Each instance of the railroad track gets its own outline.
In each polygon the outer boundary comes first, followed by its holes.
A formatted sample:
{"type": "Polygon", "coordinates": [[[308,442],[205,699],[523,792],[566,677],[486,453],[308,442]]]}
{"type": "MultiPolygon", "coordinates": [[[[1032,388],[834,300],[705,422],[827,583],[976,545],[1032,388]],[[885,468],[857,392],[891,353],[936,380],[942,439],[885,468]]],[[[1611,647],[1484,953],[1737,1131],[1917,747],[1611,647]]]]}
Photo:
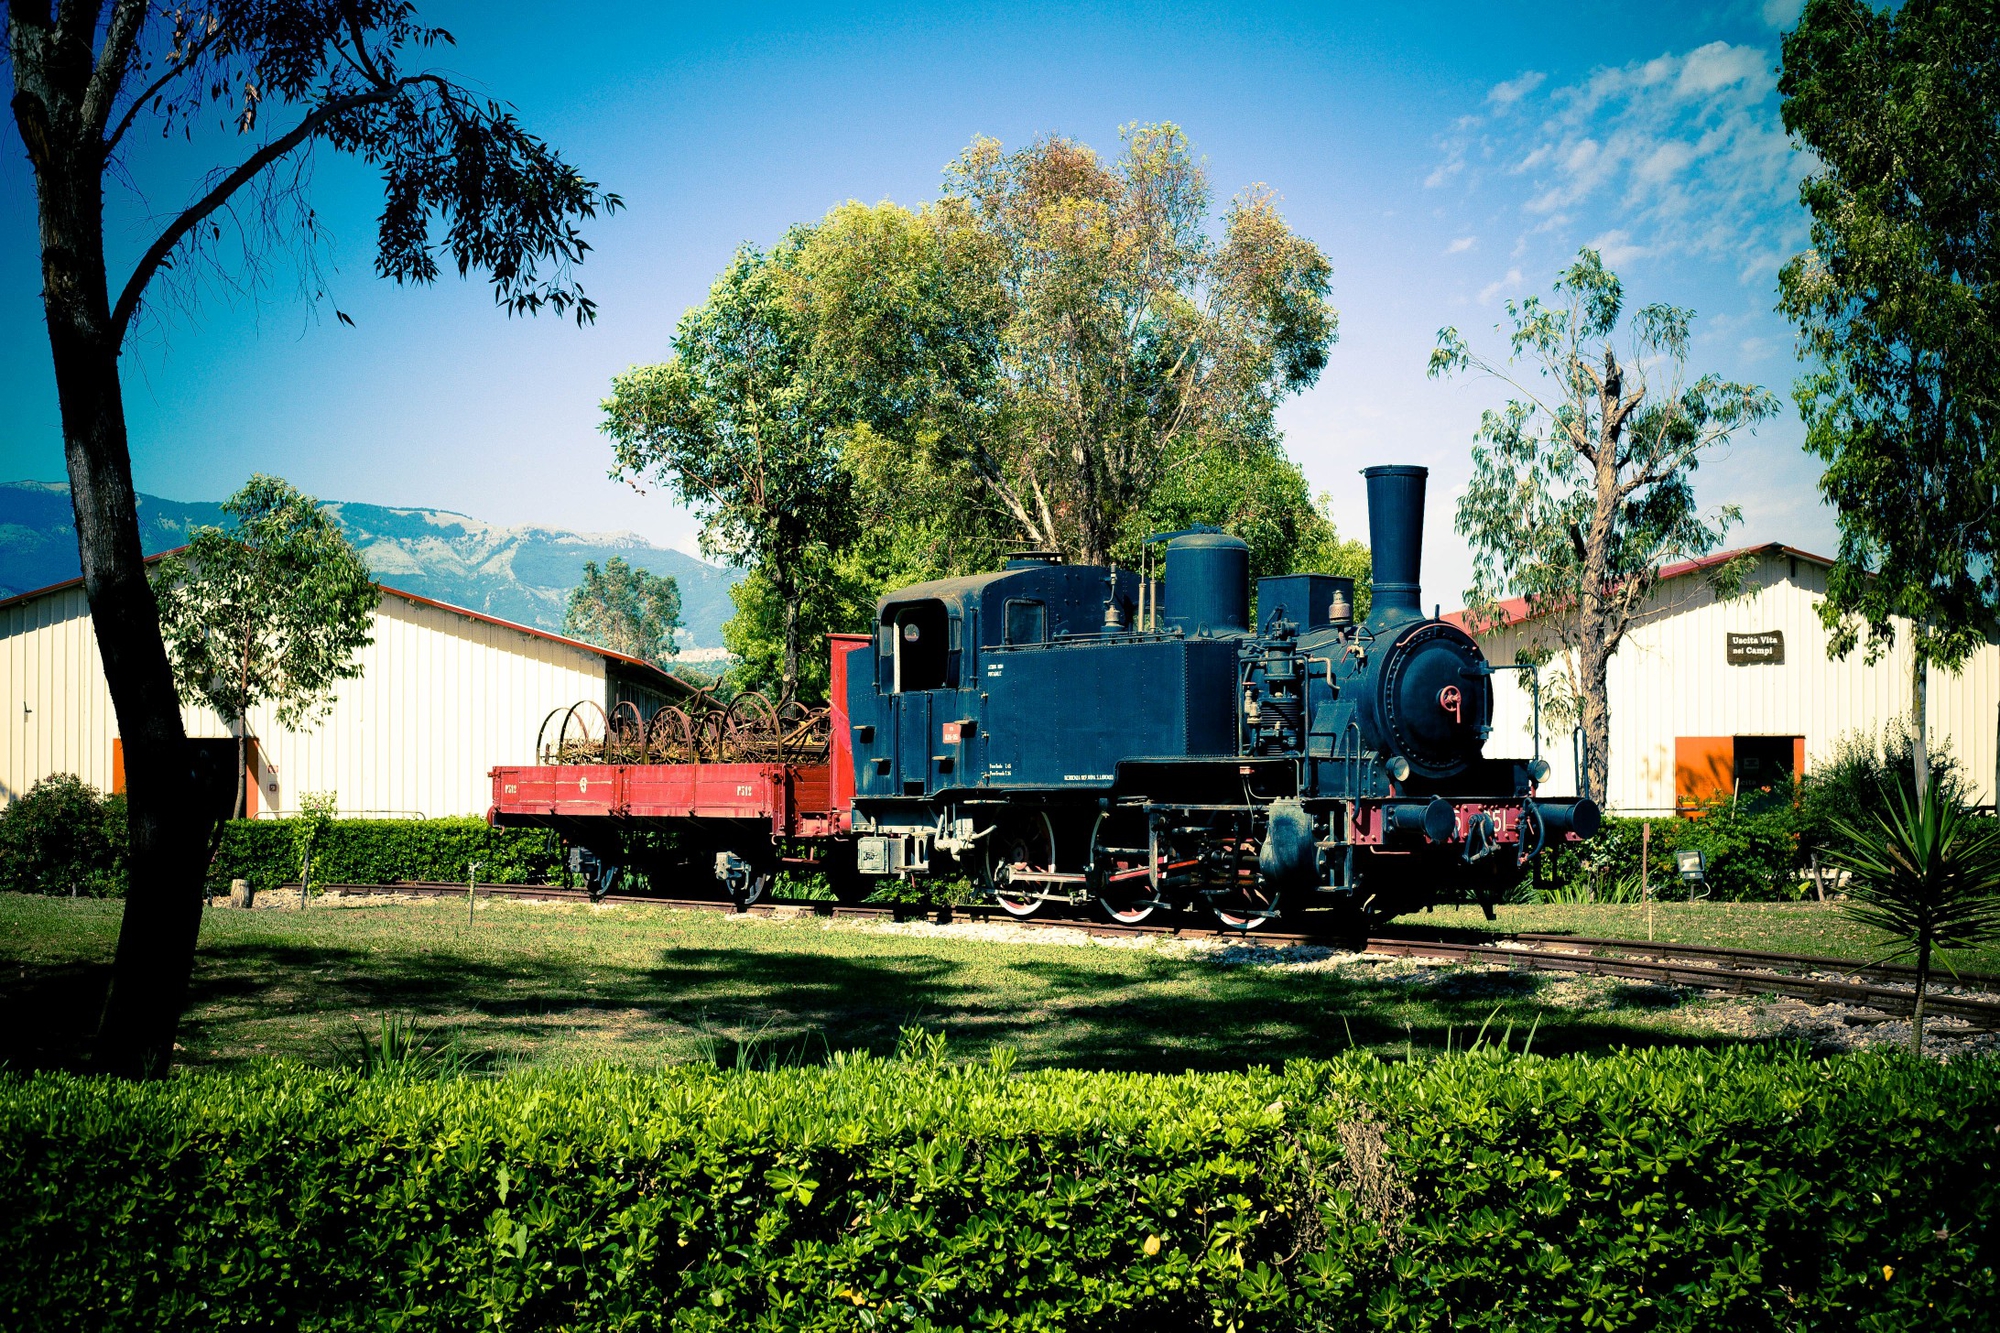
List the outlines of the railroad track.
{"type": "MultiPolygon", "coordinates": [[[[1860,976],[1896,980],[1914,978],[1914,967],[1725,947],[1524,933],[1490,944],[1432,938],[1372,937],[1365,942],[1368,954],[1497,965],[1519,970],[1568,972],[1735,994],[1780,994],[1812,1002],[1858,1005],[1892,1015],[1907,1015],[1914,1010],[1914,991],[1853,980],[1860,976]]],[[[855,919],[1003,920],[1030,927],[1071,929],[1102,937],[1161,936],[1185,939],[1215,939],[1272,946],[1342,943],[1340,937],[1323,932],[1244,932],[1172,923],[1127,925],[1065,918],[1016,919],[983,905],[924,910],[907,906],[806,901],[764,901],[748,909],[751,915],[800,914],[855,919]]],[[[1928,1014],[1960,1018],[1978,1029],[2000,1030],[2000,1001],[1932,990],[1925,999],[1928,1014]]],[[[323,884],[323,891],[343,896],[406,894],[439,897],[466,896],[468,886],[435,882],[384,885],[323,884]]],[[[592,902],[587,890],[530,885],[477,885],[470,891],[478,897],[592,902]]],[[[647,904],[683,910],[735,911],[729,901],[612,894],[596,901],[617,904],[647,904]]],[[[2000,977],[1976,972],[1935,978],[1945,984],[2000,990],[2000,977]]]]}

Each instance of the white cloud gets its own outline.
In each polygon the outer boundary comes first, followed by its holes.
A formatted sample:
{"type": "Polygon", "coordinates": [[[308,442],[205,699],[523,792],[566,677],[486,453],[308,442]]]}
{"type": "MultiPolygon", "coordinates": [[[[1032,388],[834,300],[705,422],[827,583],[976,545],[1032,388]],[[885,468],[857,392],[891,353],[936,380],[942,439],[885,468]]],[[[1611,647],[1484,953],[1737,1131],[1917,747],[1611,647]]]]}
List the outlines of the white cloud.
{"type": "Polygon", "coordinates": [[[1614,229],[1603,233],[1586,243],[1588,248],[1598,251],[1605,263],[1615,269],[1634,259],[1643,257],[1649,253],[1647,248],[1632,243],[1629,233],[1622,229],[1614,229]]]}
{"type": "Polygon", "coordinates": [[[1487,100],[1497,106],[1510,107],[1532,92],[1546,81],[1547,74],[1537,71],[1527,71],[1513,79],[1495,85],[1488,93],[1487,100]]]}
{"type": "Polygon", "coordinates": [[[1507,291],[1519,289],[1523,281],[1522,271],[1517,267],[1509,269],[1504,278],[1490,284],[1481,290],[1478,300],[1482,304],[1489,303],[1497,296],[1507,291]]]}
{"type": "Polygon", "coordinates": [[[1470,236],[1457,238],[1450,242],[1444,253],[1449,254],[1461,253],[1472,249],[1476,242],[1476,237],[1470,236]]]}
{"type": "Polygon", "coordinates": [[[1434,185],[1461,179],[1471,189],[1492,175],[1476,167],[1487,162],[1524,181],[1519,207],[1536,222],[1530,234],[1562,229],[1572,217],[1598,230],[1609,255],[1680,254],[1726,259],[1748,280],[1762,280],[1805,241],[1795,189],[1810,160],[1793,150],[1780,121],[1772,51],[1717,41],[1688,51],[1596,70],[1574,84],[1542,87],[1543,80],[1525,75],[1493,89],[1487,99],[1516,113],[1468,127],[1461,122],[1440,146],[1446,158],[1432,175],[1434,185]]]}
{"type": "Polygon", "coordinates": [[[1761,13],[1762,20],[1769,26],[1775,29],[1783,29],[1791,27],[1797,19],[1803,7],[1803,0],[1765,0],[1761,13]]]}
{"type": "Polygon", "coordinates": [[[1448,160],[1441,164],[1428,175],[1424,182],[1425,188],[1438,188],[1449,182],[1452,178],[1462,172],[1464,165],[1462,158],[1455,160],[1448,160]]]}

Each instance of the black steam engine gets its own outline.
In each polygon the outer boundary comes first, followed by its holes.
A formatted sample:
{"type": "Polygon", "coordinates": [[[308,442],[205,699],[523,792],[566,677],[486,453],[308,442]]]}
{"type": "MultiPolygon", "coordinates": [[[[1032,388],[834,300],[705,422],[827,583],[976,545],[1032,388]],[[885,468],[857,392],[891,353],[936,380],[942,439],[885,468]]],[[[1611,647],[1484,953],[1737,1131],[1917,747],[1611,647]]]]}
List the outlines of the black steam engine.
{"type": "Polygon", "coordinates": [[[1001,572],[915,585],[881,599],[873,641],[848,655],[846,709],[852,737],[854,853],[863,876],[969,872],[1007,912],[1026,917],[1048,904],[1095,905],[1117,922],[1137,922],[1160,910],[1203,908],[1242,930],[1305,907],[1337,907],[1355,930],[1440,900],[1497,901],[1549,845],[1592,837],[1599,813],[1588,799],[1542,799],[1535,788],[1549,773],[1542,759],[1487,758],[1495,669],[1460,627],[1422,613],[1418,598],[1425,469],[1387,465],[1366,470],[1374,570],[1370,614],[1355,622],[1352,580],[1310,574],[1259,579],[1252,622],[1246,545],[1206,529],[1151,537],[1143,572],[1064,565],[1044,555],[1016,557],[1001,572]],[[1164,544],[1164,580],[1151,579],[1152,549],[1164,544]]]}

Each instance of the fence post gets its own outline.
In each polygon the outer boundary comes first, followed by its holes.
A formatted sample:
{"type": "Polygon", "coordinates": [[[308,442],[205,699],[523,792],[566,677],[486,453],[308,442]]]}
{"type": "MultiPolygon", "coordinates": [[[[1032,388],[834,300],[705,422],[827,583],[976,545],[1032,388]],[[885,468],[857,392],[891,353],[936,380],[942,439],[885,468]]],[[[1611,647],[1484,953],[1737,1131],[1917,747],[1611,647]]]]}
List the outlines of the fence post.
{"type": "Polygon", "coordinates": [[[1642,824],[1642,900],[1646,906],[1649,943],[1653,940],[1653,916],[1649,877],[1650,820],[1644,820],[1642,824]]]}

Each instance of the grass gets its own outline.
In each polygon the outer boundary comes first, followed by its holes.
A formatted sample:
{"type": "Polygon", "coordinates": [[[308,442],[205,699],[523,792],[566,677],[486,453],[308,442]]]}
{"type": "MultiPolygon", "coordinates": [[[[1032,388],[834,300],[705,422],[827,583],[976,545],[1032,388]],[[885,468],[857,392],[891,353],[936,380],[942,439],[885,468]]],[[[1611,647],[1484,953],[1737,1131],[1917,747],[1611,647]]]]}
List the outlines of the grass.
{"type": "MultiPolygon", "coordinates": [[[[321,1063],[353,1060],[360,1036],[409,1019],[486,1063],[811,1059],[840,1048],[890,1051],[905,1024],[942,1029],[969,1054],[1000,1043],[1016,1047],[1021,1063],[1148,1070],[1223,1069],[1335,1053],[1353,1044],[1387,1051],[1461,1046],[1483,1025],[1549,1053],[1652,1044],[1727,1044],[1703,1018],[1712,1004],[1656,987],[1537,974],[1459,970],[1406,961],[1335,964],[1290,959],[1254,945],[1227,951],[1062,943],[960,927],[949,933],[807,919],[784,921],[633,906],[540,905],[503,901],[482,902],[473,924],[457,902],[207,913],[182,1043],[187,1064],[225,1066],[279,1054],[321,1063]]],[[[17,1068],[81,1064],[102,998],[120,915],[117,902],[0,895],[0,1061],[17,1068]]],[[[1823,908],[1702,905],[1659,909],[1659,936],[1816,952],[1865,952],[1866,937],[1823,908]]],[[[1496,928],[1472,912],[1445,910],[1409,920],[1411,926],[1632,935],[1638,908],[1506,908],[1496,928]]]]}
{"type": "MultiPolygon", "coordinates": [[[[1651,910],[1653,936],[1659,942],[1733,947],[1862,960],[1880,958],[1895,948],[1882,934],[1849,919],[1837,906],[1817,903],[1678,903],[1656,903],[1651,910]]],[[[1383,932],[1431,930],[1469,937],[1515,933],[1561,933],[1593,938],[1648,939],[1648,909],[1640,904],[1506,905],[1498,909],[1498,921],[1488,923],[1476,907],[1446,907],[1400,919],[1383,932]]],[[[1986,948],[1952,955],[1955,968],[2000,974],[2000,949],[1986,948]]]]}

